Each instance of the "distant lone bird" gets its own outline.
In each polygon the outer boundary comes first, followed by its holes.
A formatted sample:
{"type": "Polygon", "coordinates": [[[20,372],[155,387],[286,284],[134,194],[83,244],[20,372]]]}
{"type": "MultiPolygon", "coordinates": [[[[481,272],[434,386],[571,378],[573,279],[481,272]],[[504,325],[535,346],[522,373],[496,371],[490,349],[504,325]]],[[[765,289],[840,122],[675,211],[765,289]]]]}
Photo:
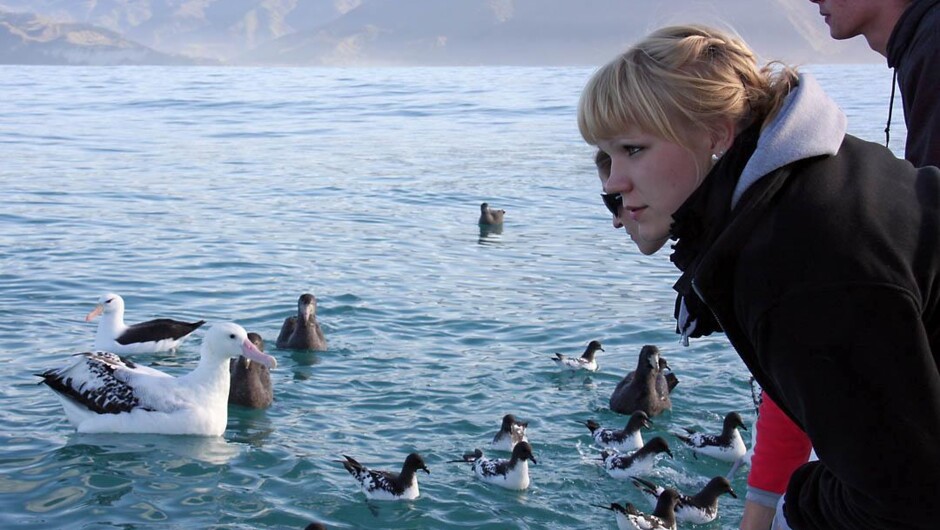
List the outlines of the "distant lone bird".
{"type": "Polygon", "coordinates": [[[679,493],[672,489],[665,489],[661,494],[652,515],[639,511],[631,502],[624,505],[613,503],[608,506],[593,505],[614,512],[619,530],[677,530],[676,522],[675,507],[680,498],[679,493]]]}
{"type": "Polygon", "coordinates": [[[528,470],[528,461],[531,460],[533,464],[538,464],[533,454],[531,445],[527,442],[520,442],[513,448],[511,459],[487,459],[479,448],[472,453],[465,454],[462,460],[456,460],[450,462],[469,462],[473,471],[477,477],[485,482],[513,490],[523,490],[529,487],[530,482],[528,470]]]}
{"type": "Polygon", "coordinates": [[[503,417],[500,429],[495,435],[491,443],[493,449],[505,451],[511,451],[520,442],[527,441],[526,433],[528,422],[519,421],[513,414],[507,414],[503,417]]]}
{"type": "Polygon", "coordinates": [[[204,324],[204,320],[189,323],[165,318],[151,320],[128,326],[124,321],[125,304],[122,297],[113,293],[107,293],[99,298],[97,306],[85,318],[87,323],[101,316],[96,332],[94,349],[120,354],[151,353],[176,350],[184,338],[204,324]]]}
{"type": "MultiPolygon", "coordinates": [[[[679,493],[679,499],[675,509],[677,521],[695,524],[705,524],[711,522],[718,516],[718,497],[726,493],[737,499],[737,496],[727,478],[718,476],[711,479],[700,492],[692,496],[679,493]]],[[[658,486],[650,481],[639,477],[632,477],[632,481],[637,488],[648,497],[654,505],[658,503],[659,496],[666,490],[662,486],[658,486]]]]}
{"type": "Polygon", "coordinates": [[[730,412],[724,418],[722,431],[720,435],[705,434],[685,428],[686,434],[675,433],[676,437],[688,446],[696,453],[701,454],[724,461],[733,463],[745,456],[747,449],[738,428],[746,430],[742,417],[736,412],[730,412]]]}
{"type": "Polygon", "coordinates": [[[298,311],[296,316],[292,316],[285,319],[276,342],[277,348],[281,349],[327,351],[327,343],[316,317],[317,301],[314,295],[305,293],[298,298],[298,311]]]}
{"type": "Polygon", "coordinates": [[[650,474],[655,463],[657,455],[664,452],[670,457],[674,457],[665,439],[657,436],[653,438],[640,449],[632,453],[624,455],[613,449],[606,449],[601,452],[601,459],[606,472],[612,477],[620,479],[627,479],[637,475],[650,474]]]}
{"type": "MultiPolygon", "coordinates": [[[[231,360],[229,364],[230,378],[229,403],[245,407],[258,409],[267,408],[273,401],[273,391],[269,369],[263,364],[252,361],[243,355],[231,360]]],[[[264,351],[263,339],[256,333],[248,332],[248,338],[260,351],[264,351]]]]}
{"type": "Polygon", "coordinates": [[[420,495],[416,473],[419,469],[431,474],[421,456],[416,453],[411,453],[406,457],[400,473],[372,470],[364,466],[349,456],[343,455],[345,460],[340,461],[344,467],[359,483],[367,498],[375,500],[414,500],[420,495]]]}
{"type": "Polygon", "coordinates": [[[631,416],[623,430],[603,428],[594,420],[588,420],[582,423],[590,430],[592,438],[598,446],[611,448],[621,451],[634,451],[640,449],[644,444],[641,432],[641,428],[651,428],[649,418],[644,411],[636,411],[631,416]]]}
{"type": "Polygon", "coordinates": [[[219,323],[209,328],[202,342],[199,364],[192,372],[177,378],[155,369],[139,365],[110,352],[86,352],[73,355],[73,361],[65,367],[42,372],[43,382],[56,392],[71,423],[82,433],[127,433],[180,434],[214,436],[222,435],[227,425],[229,385],[228,359],[240,354],[271,368],[276,367],[276,359],[262,352],[250,342],[244,329],[235,323],[219,323]]]}
{"type": "Polygon", "coordinates": [[[638,410],[644,411],[651,418],[671,408],[670,387],[660,367],[660,352],[656,346],[648,345],[642,347],[639,357],[636,370],[627,374],[617,385],[612,394],[609,403],[611,410],[623,414],[630,414],[638,410]]]}
{"type": "Polygon", "coordinates": [[[485,202],[480,205],[481,212],[478,224],[483,225],[499,225],[503,223],[505,212],[505,210],[500,209],[498,210],[489,208],[489,204],[485,202]]]}
{"type": "Polygon", "coordinates": [[[590,341],[581,357],[569,357],[560,353],[555,353],[555,357],[552,360],[559,366],[566,369],[574,371],[581,369],[594,372],[598,370],[598,366],[595,357],[597,351],[605,351],[600,342],[596,340],[590,341]]]}

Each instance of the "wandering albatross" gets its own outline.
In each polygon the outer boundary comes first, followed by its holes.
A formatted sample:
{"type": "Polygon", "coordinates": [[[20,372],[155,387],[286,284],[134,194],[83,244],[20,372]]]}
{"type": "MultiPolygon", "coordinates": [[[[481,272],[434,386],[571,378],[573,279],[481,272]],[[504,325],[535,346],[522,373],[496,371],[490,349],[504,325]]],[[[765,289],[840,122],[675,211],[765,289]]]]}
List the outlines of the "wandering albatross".
{"type": "Polygon", "coordinates": [[[174,377],[155,369],[139,365],[110,352],[86,352],[73,355],[71,363],[61,368],[48,370],[39,375],[59,398],[71,423],[82,433],[140,433],[221,436],[226,428],[230,380],[228,359],[241,354],[270,368],[276,367],[276,359],[262,352],[252,344],[243,328],[235,323],[221,323],[212,326],[204,336],[199,363],[193,371],[180,377],[174,377]]]}

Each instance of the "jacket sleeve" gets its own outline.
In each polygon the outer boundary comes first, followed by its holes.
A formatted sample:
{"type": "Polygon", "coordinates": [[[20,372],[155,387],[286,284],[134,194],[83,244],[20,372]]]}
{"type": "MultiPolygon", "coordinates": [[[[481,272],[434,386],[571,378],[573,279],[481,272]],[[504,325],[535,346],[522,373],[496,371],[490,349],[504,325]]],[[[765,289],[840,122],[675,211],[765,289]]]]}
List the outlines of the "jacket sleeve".
{"type": "Polygon", "coordinates": [[[940,517],[940,503],[935,500],[940,487],[940,376],[916,300],[907,291],[891,285],[844,284],[825,289],[794,289],[757,321],[753,336],[760,361],[774,383],[780,403],[792,413],[809,436],[820,461],[802,465],[792,476],[786,492],[784,510],[789,526],[800,529],[838,529],[935,528],[940,517]]]}
{"type": "Polygon", "coordinates": [[[756,442],[753,448],[750,471],[747,480],[748,488],[747,499],[768,507],[775,507],[778,499],[785,491],[790,477],[795,469],[807,462],[811,451],[811,444],[807,435],[764,393],[761,402],[756,427],[756,442]]]}

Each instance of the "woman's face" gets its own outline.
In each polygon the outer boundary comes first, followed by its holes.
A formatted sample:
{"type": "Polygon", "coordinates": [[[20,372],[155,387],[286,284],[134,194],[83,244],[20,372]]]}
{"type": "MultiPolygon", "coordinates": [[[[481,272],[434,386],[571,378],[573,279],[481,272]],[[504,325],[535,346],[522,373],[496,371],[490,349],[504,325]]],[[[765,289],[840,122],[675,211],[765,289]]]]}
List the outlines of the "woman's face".
{"type": "MultiPolygon", "coordinates": [[[[615,229],[624,228],[641,253],[645,255],[650,255],[655,253],[667,242],[668,238],[654,241],[646,241],[638,237],[637,230],[637,223],[624,214],[624,209],[620,208],[618,214],[613,215],[613,225],[615,229]]],[[[610,166],[608,158],[608,163],[597,165],[598,176],[601,182],[602,188],[606,190],[606,184],[610,175],[610,166]]]]}
{"type": "Polygon", "coordinates": [[[630,232],[630,223],[635,223],[636,229],[631,234],[643,254],[651,254],[663,246],[668,239],[673,220],[672,216],[699,186],[710,163],[712,151],[711,142],[706,134],[697,135],[689,149],[661,138],[644,133],[636,129],[628,129],[618,136],[598,143],[598,147],[611,157],[610,175],[603,187],[607,193],[620,193],[622,197],[621,221],[630,232]]]}

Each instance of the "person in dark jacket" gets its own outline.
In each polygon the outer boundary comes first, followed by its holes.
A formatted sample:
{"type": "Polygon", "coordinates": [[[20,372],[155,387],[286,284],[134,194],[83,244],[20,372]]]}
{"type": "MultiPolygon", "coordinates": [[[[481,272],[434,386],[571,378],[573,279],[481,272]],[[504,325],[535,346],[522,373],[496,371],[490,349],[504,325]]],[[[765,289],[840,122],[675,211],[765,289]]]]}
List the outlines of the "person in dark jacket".
{"type": "Polygon", "coordinates": [[[679,292],[676,313],[680,331],[691,339],[722,330],[766,393],[809,438],[820,460],[801,465],[789,479],[779,521],[796,529],[936,528],[940,512],[940,402],[940,170],[897,159],[887,148],[847,135],[844,115],[813,78],[788,67],[758,66],[753,52],[740,39],[704,26],[679,26],[660,29],[599,69],[586,84],[579,103],[578,122],[583,139],[610,155],[611,167],[604,191],[619,194],[620,215],[636,223],[636,236],[652,241],[667,235],[676,241],[671,259],[682,273],[674,288],[679,292]]]}
{"type": "Polygon", "coordinates": [[[820,15],[824,16],[834,39],[841,40],[863,35],[872,49],[885,57],[889,67],[894,68],[901,94],[907,131],[905,158],[918,167],[928,165],[940,166],[940,99],[936,96],[940,87],[940,0],[809,0],[819,6],[820,15]]]}

